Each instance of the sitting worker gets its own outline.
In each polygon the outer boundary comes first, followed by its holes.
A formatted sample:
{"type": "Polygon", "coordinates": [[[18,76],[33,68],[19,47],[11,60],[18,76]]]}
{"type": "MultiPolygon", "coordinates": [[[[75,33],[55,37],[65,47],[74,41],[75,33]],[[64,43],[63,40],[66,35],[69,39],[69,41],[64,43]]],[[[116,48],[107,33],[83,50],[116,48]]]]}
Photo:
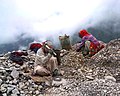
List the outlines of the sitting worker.
{"type": "Polygon", "coordinates": [[[105,47],[103,46],[105,46],[103,42],[97,40],[93,35],[89,33],[85,30],[84,29],[79,32],[79,36],[82,40],[81,41],[77,46],[78,46],[76,50],[77,52],[81,51],[84,56],[90,56],[90,57],[97,53],[99,51],[103,48],[105,47]]]}
{"type": "Polygon", "coordinates": [[[56,57],[55,56],[56,54],[53,50],[53,45],[51,41],[46,41],[46,43],[45,41],[40,49],[39,48],[36,55],[34,67],[34,71],[33,74],[36,75],[45,76],[52,75],[54,77],[58,77],[58,79],[60,75],[61,75],[58,69],[58,62],[56,57]]]}

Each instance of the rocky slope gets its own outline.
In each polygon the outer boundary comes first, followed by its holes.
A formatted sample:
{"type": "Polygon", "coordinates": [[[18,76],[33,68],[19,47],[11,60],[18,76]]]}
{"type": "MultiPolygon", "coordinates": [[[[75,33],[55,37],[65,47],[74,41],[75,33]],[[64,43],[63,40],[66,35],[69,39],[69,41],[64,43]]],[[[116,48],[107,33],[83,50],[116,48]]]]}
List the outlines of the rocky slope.
{"type": "Polygon", "coordinates": [[[65,54],[61,59],[61,65],[59,66],[63,74],[63,78],[61,82],[53,81],[53,83],[51,78],[44,77],[48,79],[47,80],[39,77],[35,78],[31,77],[30,73],[33,68],[34,61],[35,55],[34,53],[28,51],[29,55],[27,56],[26,57],[26,62],[21,66],[17,64],[14,63],[8,59],[9,55],[9,53],[7,53],[0,57],[0,94],[4,96],[44,96],[42,95],[49,96],[119,96],[120,94],[120,82],[119,84],[120,78],[120,39],[115,39],[108,43],[107,46],[94,56],[91,58],[87,58],[83,57],[81,53],[76,52],[72,50],[68,52],[66,51],[65,51],[66,56],[65,54]],[[41,82],[37,83],[35,81],[36,79],[41,82]]]}
{"type": "Polygon", "coordinates": [[[48,91],[52,93],[50,94],[54,94],[50,96],[119,96],[120,94],[120,82],[119,84],[120,78],[120,39],[115,39],[117,40],[113,40],[107,44],[107,46],[94,56],[92,58],[88,59],[84,58],[81,54],[75,52],[71,52],[64,57],[62,62],[63,66],[66,66],[62,69],[65,71],[64,74],[64,78],[66,78],[67,82],[67,84],[62,86],[58,88],[53,88],[48,91]]]}

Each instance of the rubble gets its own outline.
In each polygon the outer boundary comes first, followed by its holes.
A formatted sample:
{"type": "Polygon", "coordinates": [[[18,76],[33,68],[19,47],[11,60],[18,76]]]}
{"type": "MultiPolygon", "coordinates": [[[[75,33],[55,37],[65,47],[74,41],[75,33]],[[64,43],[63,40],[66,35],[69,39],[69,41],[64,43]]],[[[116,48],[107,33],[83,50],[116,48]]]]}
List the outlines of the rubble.
{"type": "Polygon", "coordinates": [[[81,55],[81,54],[71,50],[69,53],[62,58],[62,64],[61,69],[64,70],[64,75],[63,75],[67,80],[67,85],[62,86],[58,88],[51,88],[48,93],[52,95],[50,96],[107,96],[105,95],[112,96],[119,96],[120,94],[120,86],[119,88],[120,82],[120,60],[120,39],[115,39],[108,43],[107,46],[91,58],[86,58],[81,55]],[[63,66],[65,67],[62,67],[63,66]]]}
{"type": "Polygon", "coordinates": [[[17,70],[13,69],[11,73],[11,75],[12,77],[17,79],[18,77],[19,79],[19,72],[17,70]]]}
{"type": "Polygon", "coordinates": [[[9,60],[8,55],[9,57],[8,53],[2,55],[0,59],[0,96],[40,96],[44,95],[51,96],[107,96],[105,95],[112,96],[119,96],[120,94],[120,39],[115,39],[108,43],[104,49],[103,49],[91,58],[85,58],[80,52],[76,52],[73,50],[68,51],[64,50],[61,50],[61,63],[59,66],[62,73],[63,74],[62,81],[58,82],[59,81],[52,81],[52,77],[35,77],[31,75],[33,68],[35,56],[36,55],[28,50],[28,56],[24,57],[27,58],[23,65],[19,65],[9,60]]]}

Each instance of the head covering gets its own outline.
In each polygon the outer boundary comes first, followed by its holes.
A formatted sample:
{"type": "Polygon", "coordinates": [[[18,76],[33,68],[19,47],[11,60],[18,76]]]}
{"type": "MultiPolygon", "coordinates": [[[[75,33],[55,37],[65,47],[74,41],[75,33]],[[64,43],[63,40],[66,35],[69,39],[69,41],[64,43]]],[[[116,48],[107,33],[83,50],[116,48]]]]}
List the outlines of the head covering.
{"type": "Polygon", "coordinates": [[[53,48],[53,44],[50,40],[46,40],[48,41],[43,42],[43,45],[46,45],[50,47],[51,48],[53,48]]]}
{"type": "Polygon", "coordinates": [[[83,36],[87,36],[91,34],[89,33],[84,29],[79,32],[79,35],[82,39],[83,36]]]}

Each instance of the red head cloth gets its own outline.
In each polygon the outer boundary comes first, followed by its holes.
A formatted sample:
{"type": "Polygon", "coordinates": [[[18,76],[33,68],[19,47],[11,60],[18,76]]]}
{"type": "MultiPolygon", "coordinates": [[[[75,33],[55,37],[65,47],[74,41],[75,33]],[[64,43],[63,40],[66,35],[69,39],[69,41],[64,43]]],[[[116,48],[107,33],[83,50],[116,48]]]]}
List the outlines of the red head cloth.
{"type": "Polygon", "coordinates": [[[79,36],[82,38],[84,36],[86,36],[91,35],[84,29],[79,32],[79,36]]]}

